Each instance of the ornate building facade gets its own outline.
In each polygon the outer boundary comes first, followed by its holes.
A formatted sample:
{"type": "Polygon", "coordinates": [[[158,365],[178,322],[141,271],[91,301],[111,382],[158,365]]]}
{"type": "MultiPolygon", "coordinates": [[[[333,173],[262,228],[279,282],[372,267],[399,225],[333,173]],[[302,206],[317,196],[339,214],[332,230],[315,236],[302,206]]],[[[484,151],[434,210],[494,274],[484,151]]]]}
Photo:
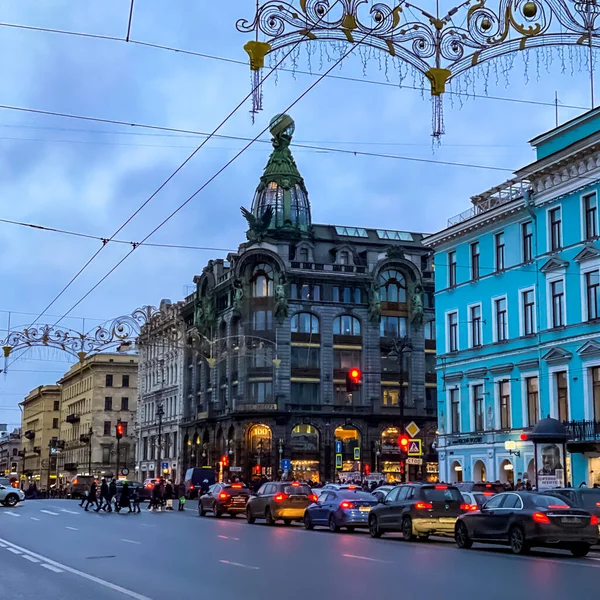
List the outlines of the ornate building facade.
{"type": "Polygon", "coordinates": [[[289,116],[281,115],[272,120],[273,149],[255,194],[251,210],[241,209],[249,225],[247,241],[225,259],[210,260],[196,280],[197,292],[186,300],[180,312],[186,331],[183,377],[182,454],[183,469],[210,464],[233,475],[277,477],[280,470],[291,470],[296,478],[327,480],[350,478],[371,472],[384,472],[389,479],[404,477],[436,479],[437,459],[432,447],[436,431],[435,333],[433,303],[433,275],[429,250],[422,244],[423,234],[389,230],[313,224],[307,189],[289,149],[295,124],[289,116]],[[401,465],[398,437],[410,422],[417,424],[425,453],[421,464],[401,465]],[[362,383],[355,392],[346,391],[346,374],[352,366],[362,369],[362,383]]]}

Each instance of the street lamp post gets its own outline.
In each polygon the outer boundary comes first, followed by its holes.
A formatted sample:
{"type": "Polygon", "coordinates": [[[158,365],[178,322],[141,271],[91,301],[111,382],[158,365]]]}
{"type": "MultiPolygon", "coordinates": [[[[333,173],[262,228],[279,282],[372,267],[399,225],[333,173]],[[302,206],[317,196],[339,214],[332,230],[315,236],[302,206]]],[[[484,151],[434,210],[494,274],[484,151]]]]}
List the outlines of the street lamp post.
{"type": "Polygon", "coordinates": [[[159,403],[156,410],[156,415],[158,418],[158,441],[157,456],[158,470],[160,474],[159,476],[162,478],[162,425],[162,421],[164,414],[164,409],[162,403],[159,403]]]}

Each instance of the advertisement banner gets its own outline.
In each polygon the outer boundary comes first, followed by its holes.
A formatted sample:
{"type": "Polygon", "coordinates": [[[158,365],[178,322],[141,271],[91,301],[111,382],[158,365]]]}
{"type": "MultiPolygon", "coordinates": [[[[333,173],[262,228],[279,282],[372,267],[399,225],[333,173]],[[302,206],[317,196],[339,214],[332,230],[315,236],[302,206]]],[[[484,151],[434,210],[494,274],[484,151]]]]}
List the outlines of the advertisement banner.
{"type": "Polygon", "coordinates": [[[538,490],[557,488],[564,486],[564,451],[563,446],[552,442],[540,443],[536,445],[537,477],[538,490]]]}

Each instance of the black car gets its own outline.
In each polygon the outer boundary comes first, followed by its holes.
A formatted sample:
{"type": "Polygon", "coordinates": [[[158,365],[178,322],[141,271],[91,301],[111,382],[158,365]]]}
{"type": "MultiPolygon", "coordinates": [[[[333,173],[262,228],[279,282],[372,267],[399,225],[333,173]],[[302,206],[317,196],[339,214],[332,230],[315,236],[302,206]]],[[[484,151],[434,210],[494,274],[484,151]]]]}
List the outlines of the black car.
{"type": "Polygon", "coordinates": [[[470,509],[469,505],[465,503],[461,494],[455,486],[442,484],[420,483],[412,483],[398,486],[391,490],[380,503],[371,510],[368,518],[369,532],[372,537],[377,538],[386,532],[402,532],[404,540],[411,541],[418,537],[426,540],[431,535],[453,536],[457,517],[470,509]]]}
{"type": "Polygon", "coordinates": [[[247,504],[251,494],[250,490],[242,483],[218,483],[211,486],[206,494],[204,494],[199,498],[198,507],[199,516],[205,516],[207,512],[212,512],[214,517],[220,517],[226,513],[232,516],[245,513],[247,504]]]}
{"type": "Polygon", "coordinates": [[[455,541],[460,548],[471,548],[474,541],[489,543],[508,544],[515,554],[525,554],[534,546],[542,546],[568,549],[576,556],[584,556],[589,552],[590,546],[598,542],[598,517],[580,509],[572,507],[566,500],[549,494],[530,492],[507,492],[493,496],[480,510],[464,514],[457,520],[455,528],[455,541]]]}
{"type": "Polygon", "coordinates": [[[491,495],[506,491],[506,489],[502,483],[498,482],[494,483],[488,482],[461,482],[454,485],[462,492],[483,493],[491,495]]]}
{"type": "Polygon", "coordinates": [[[548,490],[544,492],[546,493],[559,496],[565,498],[575,507],[583,509],[600,518],[600,489],[596,488],[590,488],[582,487],[580,488],[563,488],[548,490]]]}
{"type": "Polygon", "coordinates": [[[327,526],[333,532],[338,532],[341,527],[345,527],[348,532],[352,532],[356,527],[368,527],[368,516],[373,506],[377,505],[377,499],[371,494],[358,489],[352,490],[343,489],[339,490],[328,490],[321,494],[317,502],[308,506],[304,514],[304,522],[305,528],[311,530],[317,525],[327,526]]]}

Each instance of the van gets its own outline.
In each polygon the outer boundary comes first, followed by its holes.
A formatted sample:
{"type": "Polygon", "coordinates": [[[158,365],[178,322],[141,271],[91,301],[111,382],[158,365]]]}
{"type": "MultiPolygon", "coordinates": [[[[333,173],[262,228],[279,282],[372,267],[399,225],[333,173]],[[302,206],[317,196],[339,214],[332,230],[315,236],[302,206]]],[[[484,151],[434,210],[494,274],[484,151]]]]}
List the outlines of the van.
{"type": "Polygon", "coordinates": [[[73,477],[68,485],[67,490],[67,497],[74,499],[83,498],[86,491],[88,491],[91,485],[94,480],[94,476],[88,475],[78,475],[73,477]]]}
{"type": "Polygon", "coordinates": [[[204,467],[191,468],[186,471],[184,484],[186,497],[189,499],[193,499],[197,497],[200,488],[204,480],[208,480],[208,485],[211,486],[216,482],[216,474],[214,469],[208,465],[204,467]]]}

